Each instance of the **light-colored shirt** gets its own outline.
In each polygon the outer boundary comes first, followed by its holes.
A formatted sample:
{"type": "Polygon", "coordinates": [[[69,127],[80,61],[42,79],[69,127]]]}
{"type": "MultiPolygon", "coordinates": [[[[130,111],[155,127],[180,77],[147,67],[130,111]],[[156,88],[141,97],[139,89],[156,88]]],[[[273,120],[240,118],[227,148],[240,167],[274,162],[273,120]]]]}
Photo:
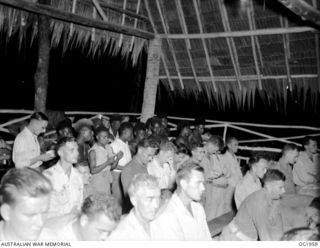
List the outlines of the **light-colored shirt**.
{"type": "Polygon", "coordinates": [[[16,137],[14,142],[13,149],[13,162],[15,163],[15,167],[18,168],[30,167],[33,168],[39,167],[42,163],[43,162],[39,161],[33,164],[31,164],[31,159],[32,159],[40,155],[40,146],[37,139],[37,136],[32,133],[26,126],[16,137]]]}
{"type": "Polygon", "coordinates": [[[111,233],[108,239],[110,241],[146,241],[151,240],[151,236],[150,236],[139,222],[134,213],[134,209],[132,209],[129,213],[129,214],[124,217],[123,218],[119,223],[115,230],[111,233]]]}
{"type": "Polygon", "coordinates": [[[226,174],[228,181],[229,186],[234,187],[236,186],[238,182],[242,179],[243,176],[241,171],[239,163],[236,156],[232,154],[228,151],[226,151],[226,153],[221,156],[222,164],[225,166],[227,174],[226,172],[226,174]]]}
{"type": "Polygon", "coordinates": [[[79,210],[82,204],[83,198],[83,190],[84,184],[81,175],[75,168],[71,167],[71,171],[70,176],[67,175],[61,166],[59,161],[57,164],[46,170],[43,173],[51,182],[53,186],[53,191],[51,195],[50,206],[48,214],[48,218],[59,216],[70,213],[74,208],[79,210]]]}
{"type": "Polygon", "coordinates": [[[302,187],[306,186],[310,184],[314,184],[318,182],[318,177],[317,172],[318,168],[316,168],[315,158],[313,161],[312,161],[306,152],[302,151],[299,155],[298,159],[293,168],[293,179],[295,184],[302,187]]]}
{"type": "Polygon", "coordinates": [[[121,151],[123,152],[123,156],[119,161],[118,166],[122,166],[123,167],[131,161],[132,157],[130,149],[128,143],[123,142],[120,138],[116,138],[114,142],[110,145],[112,149],[115,154],[121,151]]]}
{"type": "Polygon", "coordinates": [[[160,188],[161,189],[170,189],[173,185],[176,173],[175,171],[169,163],[165,163],[161,166],[156,159],[153,159],[147,166],[148,174],[153,176],[157,178],[160,188]]]}
{"type": "Polygon", "coordinates": [[[239,210],[231,223],[226,226],[222,233],[221,238],[222,241],[235,240],[232,236],[238,236],[239,240],[252,240],[271,241],[275,241],[280,240],[283,234],[283,222],[281,213],[280,208],[280,200],[272,200],[269,195],[266,189],[260,189],[249,196],[245,199],[241,205],[239,210]],[[228,229],[234,229],[232,233],[227,233],[228,229]],[[241,238],[245,236],[245,239],[241,238]]]}
{"type": "Polygon", "coordinates": [[[254,179],[254,178],[250,172],[249,170],[244,177],[242,179],[236,186],[235,192],[234,196],[237,209],[239,209],[241,204],[245,198],[246,198],[251,194],[256,191],[261,189],[262,188],[260,180],[258,178],[254,179]]]}
{"type": "Polygon", "coordinates": [[[190,204],[192,215],[182,202],[179,197],[175,192],[169,201],[167,205],[155,220],[151,224],[151,235],[154,240],[177,240],[184,241],[182,240],[197,241],[206,241],[211,240],[211,236],[208,227],[204,210],[201,204],[196,202],[191,202],[190,204]]]}

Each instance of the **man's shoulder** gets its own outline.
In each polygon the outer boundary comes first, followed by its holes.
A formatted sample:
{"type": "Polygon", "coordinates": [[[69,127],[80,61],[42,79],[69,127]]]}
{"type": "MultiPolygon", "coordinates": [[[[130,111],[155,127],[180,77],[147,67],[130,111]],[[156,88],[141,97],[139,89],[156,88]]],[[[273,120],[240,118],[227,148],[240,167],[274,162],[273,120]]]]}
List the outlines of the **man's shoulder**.
{"type": "Polygon", "coordinates": [[[59,169],[57,164],[54,165],[47,169],[43,171],[43,174],[48,177],[52,177],[59,174],[59,169]]]}

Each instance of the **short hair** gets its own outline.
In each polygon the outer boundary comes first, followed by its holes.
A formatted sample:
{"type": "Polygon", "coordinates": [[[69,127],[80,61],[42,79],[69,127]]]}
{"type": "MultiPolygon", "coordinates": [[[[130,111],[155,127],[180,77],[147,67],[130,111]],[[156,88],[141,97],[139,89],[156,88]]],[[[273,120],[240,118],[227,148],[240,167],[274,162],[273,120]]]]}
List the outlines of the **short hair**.
{"type": "Polygon", "coordinates": [[[305,136],[307,137],[304,137],[302,141],[302,145],[304,146],[309,144],[311,140],[313,141],[317,141],[315,137],[309,136],[305,136]]]}
{"type": "Polygon", "coordinates": [[[129,197],[132,197],[136,195],[139,190],[143,188],[156,189],[160,189],[158,181],[155,177],[146,173],[139,173],[135,175],[134,175],[131,181],[128,189],[128,193],[129,197]]]}
{"type": "Polygon", "coordinates": [[[238,139],[233,136],[230,136],[226,138],[226,144],[229,144],[234,140],[238,141],[238,139]]]}
{"type": "Polygon", "coordinates": [[[101,125],[102,126],[98,126],[95,130],[95,134],[96,136],[100,134],[101,132],[105,132],[109,134],[109,132],[107,128],[105,126],[101,125]]]}
{"type": "Polygon", "coordinates": [[[147,127],[145,126],[147,125],[141,122],[137,122],[135,126],[134,127],[134,131],[135,133],[141,130],[146,131],[147,127]]]}
{"type": "Polygon", "coordinates": [[[198,148],[202,148],[205,146],[201,143],[197,142],[191,142],[190,145],[190,150],[193,151],[197,149],[198,148]]]}
{"type": "Polygon", "coordinates": [[[207,142],[208,143],[210,143],[217,146],[218,147],[220,151],[224,148],[224,142],[222,137],[218,135],[212,135],[207,142]]]}
{"type": "Polygon", "coordinates": [[[45,113],[39,112],[35,112],[31,115],[30,120],[46,121],[48,121],[48,119],[47,115],[43,114],[45,113]]]}
{"type": "Polygon", "coordinates": [[[191,126],[189,121],[183,120],[184,121],[180,121],[177,126],[177,129],[179,133],[186,127],[190,127],[191,126]]]}
{"type": "Polygon", "coordinates": [[[162,126],[161,120],[157,117],[153,117],[151,120],[151,124],[150,122],[151,127],[153,127],[157,124],[160,126],[162,126]]]}
{"type": "Polygon", "coordinates": [[[117,121],[121,122],[122,120],[122,116],[117,114],[113,115],[112,115],[110,119],[110,121],[111,123],[117,121]]]}
{"type": "Polygon", "coordinates": [[[177,150],[176,146],[171,142],[165,141],[160,143],[160,148],[159,146],[160,151],[166,152],[171,151],[175,153],[177,150]]]}
{"type": "Polygon", "coordinates": [[[62,130],[66,128],[70,128],[71,131],[72,129],[72,124],[70,120],[69,119],[65,119],[61,121],[57,124],[56,129],[57,135],[61,129],[62,130]]]}
{"type": "Polygon", "coordinates": [[[282,236],[281,241],[316,241],[320,240],[320,236],[318,232],[309,228],[305,227],[300,227],[302,228],[295,228],[288,231],[282,236]]]}
{"type": "Polygon", "coordinates": [[[118,132],[119,132],[119,136],[123,135],[124,131],[129,130],[129,129],[133,131],[133,127],[131,123],[129,122],[123,122],[120,126],[118,132]]]}
{"type": "Polygon", "coordinates": [[[72,142],[76,142],[76,139],[73,137],[63,137],[59,139],[57,143],[56,150],[57,151],[62,147],[66,145],[66,143],[72,142]]]}
{"type": "Polygon", "coordinates": [[[138,148],[150,148],[148,147],[159,149],[159,143],[156,139],[149,137],[147,138],[145,138],[138,142],[137,147],[138,148]]]}
{"type": "Polygon", "coordinates": [[[282,150],[282,152],[283,156],[285,154],[289,151],[296,150],[298,150],[298,146],[297,146],[294,144],[285,144],[282,150]]]}
{"type": "Polygon", "coordinates": [[[278,181],[285,181],[286,177],[282,172],[276,169],[268,169],[264,175],[262,179],[264,185],[269,182],[278,181]]]}
{"type": "Polygon", "coordinates": [[[257,153],[253,155],[249,158],[248,165],[249,170],[251,170],[254,165],[258,163],[261,159],[263,159],[267,161],[268,161],[268,160],[264,154],[262,153],[257,153]]]}
{"type": "Polygon", "coordinates": [[[204,173],[204,169],[201,167],[193,163],[191,163],[183,167],[178,169],[176,176],[176,183],[179,187],[180,185],[181,180],[189,180],[193,171],[197,171],[203,173],[204,173]]]}
{"type": "Polygon", "coordinates": [[[163,112],[160,113],[156,116],[160,119],[165,119],[163,118],[167,119],[167,113],[163,112]]]}
{"type": "Polygon", "coordinates": [[[197,118],[195,118],[194,123],[195,126],[204,125],[205,125],[205,119],[201,117],[197,118]]]}
{"type": "Polygon", "coordinates": [[[81,214],[86,215],[89,217],[92,217],[98,214],[103,214],[107,216],[110,220],[117,222],[120,220],[121,214],[121,207],[116,199],[112,196],[106,194],[100,193],[95,193],[93,194],[88,196],[84,201],[81,208],[81,214]]]}
{"type": "Polygon", "coordinates": [[[19,194],[24,196],[36,198],[37,197],[45,196],[50,194],[52,190],[52,185],[49,179],[39,172],[33,169],[29,168],[24,168],[20,169],[12,168],[3,176],[1,180],[0,193],[0,205],[4,204],[13,205],[16,203],[16,195],[19,194]]]}
{"type": "Polygon", "coordinates": [[[320,210],[320,197],[315,197],[311,202],[309,205],[309,207],[310,207],[320,210]]]}
{"type": "Polygon", "coordinates": [[[191,156],[191,152],[189,148],[184,144],[183,143],[180,143],[176,144],[177,149],[177,153],[181,153],[185,154],[189,156],[191,156]]]}

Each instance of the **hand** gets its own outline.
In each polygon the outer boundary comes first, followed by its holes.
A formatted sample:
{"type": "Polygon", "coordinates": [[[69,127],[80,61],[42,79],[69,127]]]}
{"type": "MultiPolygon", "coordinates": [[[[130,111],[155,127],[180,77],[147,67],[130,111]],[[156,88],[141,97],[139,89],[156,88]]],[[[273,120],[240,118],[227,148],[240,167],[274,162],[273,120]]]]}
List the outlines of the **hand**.
{"type": "Polygon", "coordinates": [[[41,155],[40,156],[40,160],[44,162],[48,161],[54,158],[55,157],[51,155],[53,154],[49,154],[45,153],[41,155]]]}
{"type": "Polygon", "coordinates": [[[122,151],[119,151],[116,155],[117,159],[119,159],[120,160],[123,156],[124,155],[122,151]]]}

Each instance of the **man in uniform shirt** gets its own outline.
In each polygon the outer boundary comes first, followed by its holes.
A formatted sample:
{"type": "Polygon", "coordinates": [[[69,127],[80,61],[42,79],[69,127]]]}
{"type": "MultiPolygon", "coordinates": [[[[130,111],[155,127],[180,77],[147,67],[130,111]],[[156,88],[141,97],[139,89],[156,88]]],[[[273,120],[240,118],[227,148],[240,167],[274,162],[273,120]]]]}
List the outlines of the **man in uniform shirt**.
{"type": "Polygon", "coordinates": [[[267,170],[268,166],[268,162],[263,156],[259,155],[255,155],[250,158],[248,163],[249,169],[245,175],[242,179],[236,186],[234,196],[235,201],[237,209],[239,209],[241,204],[245,198],[262,187],[261,184],[260,179],[262,179],[267,170]]]}
{"type": "Polygon", "coordinates": [[[116,229],[113,231],[108,240],[130,241],[133,240],[152,240],[152,235],[150,223],[155,217],[160,203],[160,189],[156,178],[152,176],[145,173],[140,174],[136,174],[132,179],[128,191],[129,196],[133,206],[134,206],[130,213],[122,219],[116,229]]]}
{"type": "Polygon", "coordinates": [[[204,185],[205,181],[204,176],[204,169],[198,166],[190,164],[179,169],[176,176],[177,189],[166,206],[161,209],[157,217],[152,223],[152,236],[154,240],[188,240],[192,241],[199,240],[204,241],[211,240],[211,236],[209,231],[203,206],[199,202],[205,189],[204,185]]]}
{"type": "Polygon", "coordinates": [[[40,147],[38,140],[38,136],[45,131],[48,124],[48,117],[44,114],[40,112],[35,112],[30,118],[29,124],[19,133],[15,139],[13,147],[13,160],[16,168],[21,168],[25,167],[36,168],[40,166],[44,162],[50,160],[54,158],[54,154],[48,153],[41,154],[40,147]]]}
{"type": "Polygon", "coordinates": [[[78,145],[73,137],[66,137],[61,139],[58,143],[57,152],[60,158],[57,164],[44,171],[43,173],[51,182],[53,186],[53,190],[50,203],[50,207],[48,215],[49,217],[53,217],[62,215],[67,214],[71,212],[79,212],[83,199],[83,188],[84,186],[81,174],[73,166],[73,164],[77,163],[79,153],[78,150],[78,145]]]}
{"type": "Polygon", "coordinates": [[[253,241],[257,240],[264,241],[273,241],[280,240],[284,232],[283,227],[282,215],[280,209],[280,200],[282,195],[285,191],[284,186],[285,176],[281,171],[269,169],[265,174],[263,178],[264,187],[261,189],[253,193],[245,199],[241,205],[239,210],[234,218],[224,229],[220,237],[220,240],[225,241],[253,241]]]}
{"type": "Polygon", "coordinates": [[[0,223],[0,241],[26,241],[37,240],[43,228],[44,222],[44,218],[49,208],[50,195],[52,188],[50,181],[39,172],[29,168],[24,168],[20,169],[11,169],[4,175],[1,181],[0,192],[1,205],[0,209],[2,220],[0,223]]]}
{"type": "Polygon", "coordinates": [[[51,231],[41,235],[39,240],[49,240],[72,241],[105,241],[117,225],[121,215],[121,208],[117,202],[113,197],[106,194],[94,193],[85,199],[82,205],[81,211],[79,215],[70,214],[49,219],[45,224],[46,230],[51,231]]]}

